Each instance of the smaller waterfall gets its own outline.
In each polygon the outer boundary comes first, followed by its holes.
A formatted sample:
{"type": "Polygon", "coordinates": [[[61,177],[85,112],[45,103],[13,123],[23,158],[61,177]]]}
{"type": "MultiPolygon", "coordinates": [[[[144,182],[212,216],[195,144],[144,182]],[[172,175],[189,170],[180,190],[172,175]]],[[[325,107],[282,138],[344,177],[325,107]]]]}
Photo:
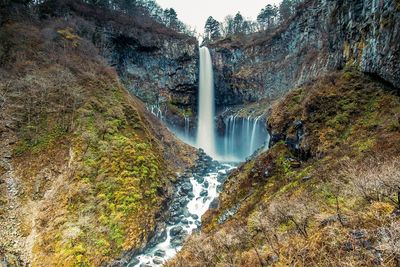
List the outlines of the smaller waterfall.
{"type": "Polygon", "coordinates": [[[264,121],[261,116],[254,118],[250,116],[246,117],[238,117],[238,115],[231,115],[224,120],[225,126],[224,137],[217,137],[217,153],[219,157],[218,159],[222,161],[242,161],[253,154],[255,150],[256,150],[267,144],[269,138],[268,133],[265,128],[264,121]]]}
{"type": "Polygon", "coordinates": [[[185,134],[188,138],[190,135],[190,117],[186,117],[185,115],[185,124],[184,128],[185,134]]]}
{"type": "Polygon", "coordinates": [[[258,132],[256,132],[259,119],[263,116],[262,115],[258,117],[257,117],[254,123],[253,122],[253,127],[251,135],[250,144],[249,149],[250,147],[250,152],[253,151],[255,151],[256,147],[255,148],[256,138],[255,140],[256,134],[258,132]]]}
{"type": "Polygon", "coordinates": [[[162,121],[164,121],[164,118],[163,113],[159,105],[151,105],[148,109],[151,113],[157,117],[162,121]]]}

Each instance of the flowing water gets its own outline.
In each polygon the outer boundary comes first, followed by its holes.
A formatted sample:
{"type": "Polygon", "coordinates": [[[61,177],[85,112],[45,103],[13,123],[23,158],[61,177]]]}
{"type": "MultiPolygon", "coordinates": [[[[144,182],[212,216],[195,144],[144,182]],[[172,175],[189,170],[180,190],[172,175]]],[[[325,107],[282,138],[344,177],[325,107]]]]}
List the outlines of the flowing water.
{"type": "Polygon", "coordinates": [[[177,191],[175,194],[169,210],[171,217],[166,223],[166,227],[159,236],[154,245],[150,246],[141,254],[133,258],[127,267],[136,266],[160,266],[167,260],[175,256],[177,252],[181,249],[185,238],[201,226],[201,217],[209,208],[211,203],[217,198],[219,193],[222,188],[222,184],[228,174],[234,167],[228,164],[220,164],[204,154],[200,156],[200,164],[196,164],[201,168],[196,168],[188,179],[182,179],[177,186],[177,191]]]}
{"type": "Polygon", "coordinates": [[[199,91],[198,119],[197,134],[197,146],[203,149],[209,155],[215,158],[216,157],[215,134],[215,124],[214,120],[215,114],[215,107],[214,88],[213,73],[211,57],[208,48],[204,47],[200,47],[200,68],[199,91]]]}
{"type": "Polygon", "coordinates": [[[269,138],[268,132],[266,131],[265,122],[262,118],[264,116],[252,117],[251,116],[245,117],[240,117],[232,115],[224,119],[225,127],[223,137],[217,137],[217,146],[216,150],[218,155],[217,159],[221,161],[227,161],[238,162],[243,161],[261,147],[266,146],[269,138]]]}
{"type": "Polygon", "coordinates": [[[216,136],[214,89],[212,63],[210,53],[206,47],[201,47],[200,52],[200,66],[199,99],[197,131],[196,136],[190,136],[190,119],[185,117],[185,124],[184,129],[177,129],[168,124],[161,109],[157,106],[149,107],[150,111],[167,125],[170,130],[179,138],[185,142],[203,149],[205,153],[200,151],[196,165],[189,175],[181,178],[176,186],[177,190],[169,206],[170,217],[165,228],[156,233],[157,238],[139,255],[135,256],[127,266],[159,266],[172,257],[180,250],[186,237],[201,226],[201,216],[206,212],[217,197],[222,187],[223,182],[231,170],[235,168],[233,164],[222,164],[211,159],[216,159],[222,162],[239,162],[243,161],[268,142],[268,135],[262,117],[249,116],[245,118],[234,115],[225,118],[224,136],[216,136]]]}

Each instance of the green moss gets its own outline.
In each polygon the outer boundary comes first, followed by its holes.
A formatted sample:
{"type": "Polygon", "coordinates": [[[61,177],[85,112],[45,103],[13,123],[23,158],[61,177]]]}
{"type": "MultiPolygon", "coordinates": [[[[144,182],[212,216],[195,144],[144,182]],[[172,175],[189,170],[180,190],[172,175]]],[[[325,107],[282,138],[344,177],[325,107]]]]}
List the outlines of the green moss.
{"type": "Polygon", "coordinates": [[[167,106],[170,112],[177,115],[181,117],[189,117],[193,116],[192,112],[190,108],[184,109],[178,107],[175,103],[169,102],[168,101],[167,106]]]}
{"type": "Polygon", "coordinates": [[[373,137],[363,140],[356,141],[353,145],[354,148],[360,153],[364,153],[368,151],[372,148],[374,147],[375,143],[375,139],[376,138],[373,137]]]}
{"type": "Polygon", "coordinates": [[[285,233],[295,228],[295,226],[293,222],[291,221],[287,221],[283,223],[282,223],[279,225],[277,230],[281,233],[285,233]]]}
{"type": "Polygon", "coordinates": [[[63,136],[67,134],[67,130],[63,127],[59,125],[53,126],[55,127],[48,128],[42,124],[43,125],[35,126],[29,125],[22,129],[22,137],[19,141],[14,148],[14,153],[19,156],[23,154],[28,152],[33,153],[37,153],[48,148],[49,146],[53,144],[63,136]]]}
{"type": "Polygon", "coordinates": [[[78,193],[70,198],[68,202],[68,211],[71,219],[80,214],[91,214],[95,219],[90,223],[91,227],[84,227],[80,236],[68,241],[81,244],[76,248],[70,247],[70,243],[60,238],[55,242],[56,258],[60,258],[64,262],[67,257],[73,259],[73,266],[92,266],[94,262],[99,263],[104,260],[114,258],[129,249],[133,249],[141,245],[142,240],[155,226],[155,215],[160,208],[164,198],[160,193],[169,181],[169,176],[164,167],[158,148],[154,145],[146,132],[146,128],[134,108],[128,106],[122,107],[120,103],[120,95],[111,92],[106,102],[94,101],[89,102],[78,111],[80,127],[75,135],[73,148],[76,158],[80,159],[80,167],[75,174],[75,178],[85,190],[84,194],[78,193]],[[98,112],[92,112],[94,108],[98,112]]]}

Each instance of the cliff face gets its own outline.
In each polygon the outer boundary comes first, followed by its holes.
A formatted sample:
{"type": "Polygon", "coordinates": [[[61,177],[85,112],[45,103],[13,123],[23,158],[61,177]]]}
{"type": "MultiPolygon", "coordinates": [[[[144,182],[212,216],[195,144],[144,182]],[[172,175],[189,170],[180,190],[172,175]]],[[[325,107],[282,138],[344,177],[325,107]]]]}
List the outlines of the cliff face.
{"type": "Polygon", "coordinates": [[[141,99],[148,107],[152,107],[162,112],[162,116],[169,125],[177,125],[183,129],[185,125],[185,117],[192,117],[197,108],[198,68],[198,44],[196,39],[185,36],[178,38],[165,38],[165,36],[146,36],[144,41],[142,36],[138,39],[119,34],[113,34],[110,36],[111,47],[109,60],[110,64],[116,66],[120,77],[130,92],[141,99]]]}
{"type": "Polygon", "coordinates": [[[111,65],[116,65],[121,77],[131,92],[150,105],[169,103],[184,109],[196,107],[198,56],[198,48],[197,39],[188,37],[179,39],[158,39],[151,38],[147,44],[141,40],[133,39],[122,35],[116,36],[111,37],[114,48],[111,58],[111,65]]]}
{"type": "Polygon", "coordinates": [[[305,2],[301,8],[284,24],[275,29],[262,33],[258,33],[246,38],[230,38],[219,41],[211,45],[212,55],[214,61],[215,77],[219,105],[231,105],[266,98],[272,99],[280,96],[289,89],[300,85],[314,78],[336,69],[341,69],[348,65],[357,67],[361,71],[381,78],[400,89],[400,21],[400,14],[397,1],[376,1],[368,0],[346,1],[328,1],[313,0],[305,2]]]}

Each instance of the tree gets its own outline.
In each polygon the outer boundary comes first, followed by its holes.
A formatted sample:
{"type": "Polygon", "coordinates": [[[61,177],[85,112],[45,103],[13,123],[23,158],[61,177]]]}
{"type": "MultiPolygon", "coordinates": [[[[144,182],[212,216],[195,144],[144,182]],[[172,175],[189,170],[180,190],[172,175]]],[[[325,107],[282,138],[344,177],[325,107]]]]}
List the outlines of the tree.
{"type": "Polygon", "coordinates": [[[234,34],[233,25],[233,20],[234,20],[232,16],[231,15],[227,15],[229,16],[226,16],[223,23],[221,29],[223,36],[228,36],[234,34]]]}
{"type": "Polygon", "coordinates": [[[288,19],[291,16],[294,4],[295,3],[291,0],[283,0],[279,6],[279,12],[281,20],[284,21],[288,19]]]}
{"type": "Polygon", "coordinates": [[[262,9],[257,18],[257,20],[259,23],[262,29],[268,28],[269,27],[274,24],[274,21],[277,15],[277,7],[276,7],[269,4],[263,9],[262,9]]]}
{"type": "Polygon", "coordinates": [[[204,29],[205,37],[206,38],[210,40],[215,40],[221,37],[220,27],[220,23],[211,16],[207,19],[204,29]]]}
{"type": "Polygon", "coordinates": [[[239,11],[235,16],[233,20],[233,32],[234,34],[238,34],[243,32],[243,24],[244,20],[242,15],[241,15],[239,11]]]}
{"type": "Polygon", "coordinates": [[[396,158],[382,159],[377,159],[373,158],[366,160],[364,164],[349,164],[342,173],[346,178],[350,180],[356,192],[358,192],[367,202],[380,201],[384,201],[392,203],[400,211],[400,157],[394,157],[396,158]]]}
{"type": "Polygon", "coordinates": [[[165,25],[169,27],[177,30],[179,25],[179,21],[178,20],[176,11],[172,8],[170,8],[164,10],[164,19],[165,25]]]}

